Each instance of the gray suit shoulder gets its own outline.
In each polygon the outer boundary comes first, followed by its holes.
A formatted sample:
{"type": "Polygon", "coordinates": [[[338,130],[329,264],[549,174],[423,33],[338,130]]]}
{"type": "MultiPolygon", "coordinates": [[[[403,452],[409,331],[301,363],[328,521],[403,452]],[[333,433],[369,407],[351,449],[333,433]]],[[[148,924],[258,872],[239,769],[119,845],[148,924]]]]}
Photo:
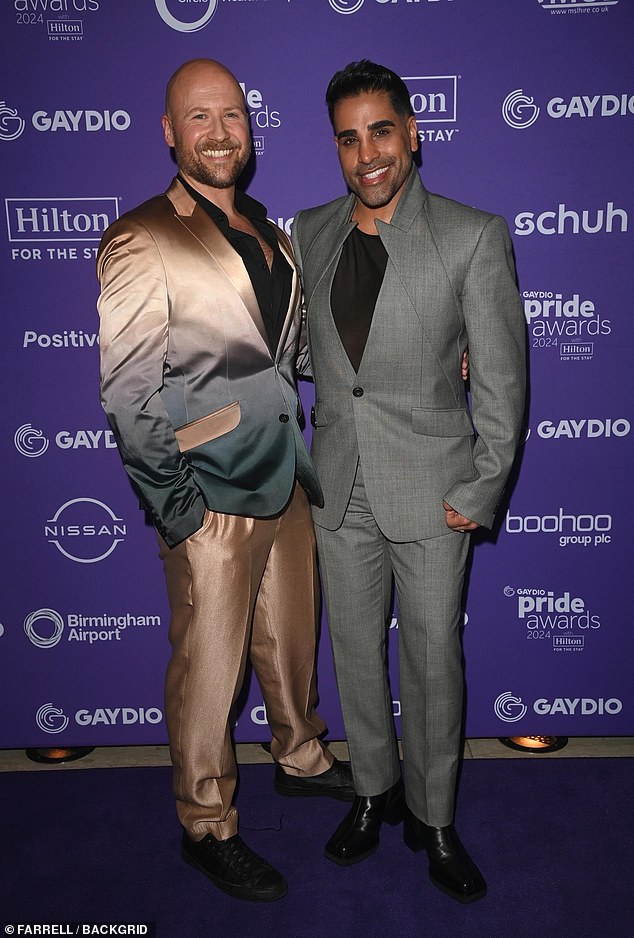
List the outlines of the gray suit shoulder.
{"type": "Polygon", "coordinates": [[[430,222],[470,231],[478,237],[487,224],[493,221],[507,228],[506,220],[502,216],[473,207],[449,198],[427,191],[426,208],[430,222]]]}
{"type": "Polygon", "coordinates": [[[351,196],[343,196],[324,204],[307,209],[303,209],[295,215],[295,224],[299,219],[299,227],[303,237],[310,237],[311,241],[325,225],[330,221],[333,216],[337,215],[351,196]]]}

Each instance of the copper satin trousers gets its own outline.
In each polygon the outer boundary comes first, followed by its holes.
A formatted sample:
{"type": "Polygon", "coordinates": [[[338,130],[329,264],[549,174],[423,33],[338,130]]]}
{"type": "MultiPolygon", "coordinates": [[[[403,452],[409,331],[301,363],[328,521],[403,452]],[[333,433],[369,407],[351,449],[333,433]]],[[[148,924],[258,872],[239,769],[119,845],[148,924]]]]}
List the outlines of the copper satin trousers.
{"type": "Polygon", "coordinates": [[[311,776],[328,770],[333,760],[317,738],[326,728],[315,710],[317,694],[314,673],[317,611],[319,590],[315,561],[315,544],[308,499],[298,483],[286,509],[274,518],[258,519],[207,511],[201,529],[170,550],[159,537],[171,611],[169,638],[173,649],[166,676],[166,715],[179,820],[190,836],[198,841],[209,832],[222,841],[238,832],[238,816],[232,800],[236,781],[236,765],[230,733],[230,714],[243,682],[248,653],[263,694],[272,735],[271,753],[288,774],[311,776]]]}

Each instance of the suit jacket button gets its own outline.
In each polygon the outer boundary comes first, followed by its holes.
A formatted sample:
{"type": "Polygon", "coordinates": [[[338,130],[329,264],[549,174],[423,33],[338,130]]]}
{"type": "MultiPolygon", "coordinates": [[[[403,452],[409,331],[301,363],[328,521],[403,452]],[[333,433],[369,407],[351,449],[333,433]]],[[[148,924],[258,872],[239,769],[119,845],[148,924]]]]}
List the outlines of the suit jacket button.
{"type": "Polygon", "coordinates": [[[283,413],[279,415],[279,421],[282,423],[286,423],[289,421],[289,417],[287,413],[283,413]]]}
{"type": "Polygon", "coordinates": [[[310,420],[312,427],[316,427],[316,419],[315,408],[311,406],[310,419],[310,420]]]}
{"type": "Polygon", "coordinates": [[[362,397],[364,394],[364,390],[362,387],[356,386],[352,389],[352,392],[353,396],[358,397],[362,397]]]}

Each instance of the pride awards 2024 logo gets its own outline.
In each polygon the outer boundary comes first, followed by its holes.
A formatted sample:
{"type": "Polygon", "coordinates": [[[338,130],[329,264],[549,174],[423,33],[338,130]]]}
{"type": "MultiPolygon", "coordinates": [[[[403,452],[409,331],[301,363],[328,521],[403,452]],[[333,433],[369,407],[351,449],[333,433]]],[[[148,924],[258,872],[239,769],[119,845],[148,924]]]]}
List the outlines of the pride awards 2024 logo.
{"type": "Polygon", "coordinates": [[[591,361],[603,337],[612,335],[612,321],[603,315],[596,301],[577,293],[567,293],[541,289],[522,291],[522,297],[531,349],[540,350],[549,349],[558,354],[561,362],[576,362],[591,361]]]}
{"type": "Polygon", "coordinates": [[[504,588],[503,592],[506,597],[513,600],[518,624],[525,632],[526,639],[543,647],[549,647],[555,652],[580,652],[584,650],[587,638],[598,634],[602,627],[602,617],[589,607],[585,599],[567,590],[550,590],[540,587],[514,587],[509,585],[504,588]]]}

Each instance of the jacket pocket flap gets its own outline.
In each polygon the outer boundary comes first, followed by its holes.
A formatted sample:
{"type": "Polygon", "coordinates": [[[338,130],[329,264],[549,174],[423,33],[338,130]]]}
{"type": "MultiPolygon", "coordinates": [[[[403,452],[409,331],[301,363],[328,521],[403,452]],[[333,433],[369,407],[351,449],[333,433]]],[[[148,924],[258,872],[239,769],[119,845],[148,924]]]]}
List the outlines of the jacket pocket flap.
{"type": "Polygon", "coordinates": [[[240,403],[235,401],[216,411],[182,426],[175,430],[176,437],[180,451],[184,452],[213,440],[233,430],[239,425],[241,416],[240,403]]]}
{"type": "Polygon", "coordinates": [[[468,412],[462,409],[438,410],[419,408],[412,408],[412,427],[415,433],[441,437],[470,436],[474,433],[473,427],[468,412]]]}

